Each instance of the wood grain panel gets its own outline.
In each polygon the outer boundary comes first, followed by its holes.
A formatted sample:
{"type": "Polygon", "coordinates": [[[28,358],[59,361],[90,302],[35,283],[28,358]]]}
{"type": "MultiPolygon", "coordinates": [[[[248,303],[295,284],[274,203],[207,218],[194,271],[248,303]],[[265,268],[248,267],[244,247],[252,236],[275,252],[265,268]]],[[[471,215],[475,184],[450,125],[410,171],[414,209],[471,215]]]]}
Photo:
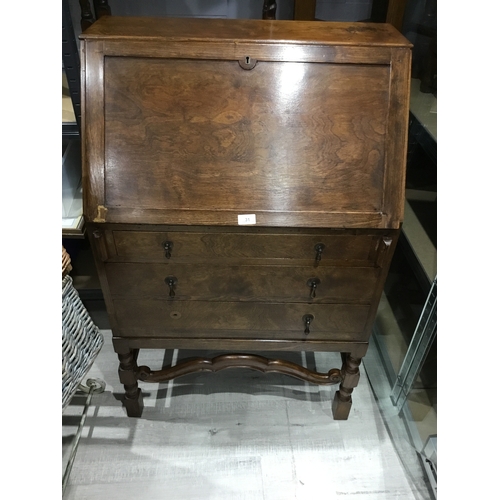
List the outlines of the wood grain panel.
{"type": "Polygon", "coordinates": [[[295,63],[260,63],[250,71],[241,70],[237,62],[174,60],[106,57],[105,117],[106,137],[106,207],[159,210],[241,210],[241,214],[257,211],[282,211],[381,212],[384,173],[386,120],[388,104],[389,67],[295,63]]]}
{"type": "Polygon", "coordinates": [[[362,335],[370,306],[345,304],[322,305],[314,304],[278,304],[243,302],[213,302],[153,300],[131,300],[113,299],[120,329],[122,336],[157,337],[182,336],[192,338],[235,338],[309,340],[365,340],[362,335]],[[304,323],[302,319],[305,314],[313,314],[313,319],[308,336],[304,332],[304,323]]]}
{"type": "MultiPolygon", "coordinates": [[[[353,356],[363,357],[366,353],[369,345],[366,341],[351,341],[347,340],[341,341],[322,339],[324,340],[293,340],[265,339],[255,340],[249,339],[219,338],[215,336],[208,338],[188,338],[183,336],[163,338],[159,337],[136,337],[128,335],[127,337],[113,337],[114,350],[118,353],[128,353],[130,349],[187,349],[226,350],[240,352],[249,350],[270,351],[313,351],[336,352],[351,352],[353,356]]],[[[113,332],[122,332],[117,327],[113,332]]]]}
{"type": "Polygon", "coordinates": [[[81,39],[119,40],[125,45],[136,40],[145,39],[149,41],[157,40],[167,42],[178,41],[185,42],[200,41],[204,42],[225,41],[228,45],[236,43],[249,42],[256,44],[269,43],[287,43],[291,45],[299,45],[305,42],[312,45],[324,43],[335,45],[383,47],[409,47],[410,43],[392,25],[381,23],[334,22],[302,22],[282,20],[228,19],[214,19],[185,18],[181,20],[173,18],[143,18],[131,16],[124,17],[114,16],[101,18],[81,35],[81,39]]]}
{"type": "Polygon", "coordinates": [[[388,135],[391,139],[387,146],[387,164],[384,191],[384,211],[389,214],[392,221],[388,223],[393,227],[395,223],[403,222],[404,206],[404,191],[406,175],[406,168],[401,167],[406,164],[410,97],[411,52],[403,49],[393,49],[393,63],[391,69],[391,94],[388,121],[388,135]]]}
{"type": "Polygon", "coordinates": [[[378,212],[340,212],[272,211],[228,210],[158,209],[122,208],[112,207],[106,209],[107,221],[118,224],[123,223],[137,224],[144,223],[151,225],[196,225],[233,227],[238,223],[238,215],[250,212],[256,216],[256,226],[274,228],[282,227],[305,228],[349,228],[396,229],[400,227],[400,222],[392,223],[386,213],[378,212]]]}
{"type": "Polygon", "coordinates": [[[376,64],[391,64],[391,47],[382,47],[345,46],[324,44],[318,45],[299,45],[291,46],[285,43],[270,43],[260,44],[245,42],[230,45],[226,42],[214,41],[209,43],[196,41],[185,42],[169,41],[169,42],[154,40],[135,40],[125,43],[115,40],[105,40],[104,45],[105,56],[171,58],[238,61],[247,55],[259,61],[311,62],[324,63],[376,64]]]}
{"type": "MultiPolygon", "coordinates": [[[[230,263],[247,259],[263,259],[270,262],[288,260],[293,266],[295,261],[306,261],[312,267],[315,263],[316,253],[315,246],[319,243],[324,244],[320,265],[342,264],[347,265],[366,265],[373,260],[372,255],[377,247],[380,237],[372,234],[291,234],[267,234],[254,232],[242,233],[222,233],[170,231],[166,232],[132,231],[113,231],[114,239],[118,259],[134,261],[164,262],[168,261],[181,263],[204,262],[211,264],[218,262],[230,263]],[[169,240],[172,244],[171,259],[165,259],[164,243],[169,240]]],[[[281,266],[287,262],[279,262],[281,266]]]]}
{"type": "Polygon", "coordinates": [[[314,269],[310,267],[238,266],[191,264],[143,264],[113,263],[105,265],[109,286],[114,297],[161,298],[177,301],[183,300],[234,301],[257,301],[319,303],[344,302],[369,304],[380,271],[380,268],[338,268],[326,267],[314,269]],[[169,299],[170,287],[164,282],[168,276],[173,276],[178,280],[175,289],[175,297],[169,299]],[[318,278],[320,282],[316,289],[315,297],[311,298],[311,288],[307,281],[312,278],[318,278]]]}
{"type": "Polygon", "coordinates": [[[104,105],[104,61],[102,41],[88,41],[82,49],[84,68],[82,83],[82,87],[85,94],[83,112],[84,119],[82,123],[83,145],[84,152],[82,158],[83,213],[87,221],[104,222],[105,218],[105,188],[104,177],[105,173],[104,158],[104,122],[102,113],[104,105]]]}

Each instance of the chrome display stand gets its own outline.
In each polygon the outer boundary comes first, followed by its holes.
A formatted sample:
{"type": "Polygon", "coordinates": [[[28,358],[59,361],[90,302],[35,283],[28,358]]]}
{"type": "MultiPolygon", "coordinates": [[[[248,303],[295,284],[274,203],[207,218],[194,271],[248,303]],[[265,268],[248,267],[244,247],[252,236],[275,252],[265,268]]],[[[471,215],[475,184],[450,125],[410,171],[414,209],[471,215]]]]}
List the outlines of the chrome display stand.
{"type": "Polygon", "coordinates": [[[93,395],[101,393],[105,390],[106,385],[105,382],[99,379],[88,379],[85,385],[81,384],[78,389],[88,394],[87,396],[82,415],[77,431],[69,458],[62,481],[62,493],[64,494],[76,455],[82,432],[93,395]]]}

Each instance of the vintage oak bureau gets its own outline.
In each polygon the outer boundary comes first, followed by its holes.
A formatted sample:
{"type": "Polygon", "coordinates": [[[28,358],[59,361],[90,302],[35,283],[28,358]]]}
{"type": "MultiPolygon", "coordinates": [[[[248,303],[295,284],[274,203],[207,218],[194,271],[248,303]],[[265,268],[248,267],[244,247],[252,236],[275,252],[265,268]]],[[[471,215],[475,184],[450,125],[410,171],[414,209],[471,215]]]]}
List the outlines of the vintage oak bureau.
{"type": "Polygon", "coordinates": [[[403,217],[411,44],[390,25],[380,24],[250,20],[103,17],[81,36],[84,212],[110,320],[127,415],[140,417],[143,407],[139,382],[163,381],[192,372],[241,367],[285,373],[311,383],[340,384],[333,401],[333,419],[348,419],[352,391],[359,381],[359,363],[366,352],[376,311],[403,217]],[[322,374],[293,363],[247,352],[282,351],[340,351],[343,365],[322,374]],[[220,350],[215,358],[192,358],[170,367],[137,366],[140,348],[220,350]]]}

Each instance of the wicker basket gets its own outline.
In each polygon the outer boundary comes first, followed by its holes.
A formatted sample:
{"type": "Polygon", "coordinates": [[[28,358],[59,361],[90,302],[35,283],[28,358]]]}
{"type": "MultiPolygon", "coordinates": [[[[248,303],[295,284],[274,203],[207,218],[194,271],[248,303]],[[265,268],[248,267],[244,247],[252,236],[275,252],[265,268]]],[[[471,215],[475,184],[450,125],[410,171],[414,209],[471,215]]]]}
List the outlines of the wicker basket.
{"type": "Polygon", "coordinates": [[[64,248],[63,251],[63,270],[62,291],[62,411],[66,408],[79,386],[90,369],[103,344],[103,338],[101,333],[90,317],[73,285],[72,278],[64,272],[64,248]]]}
{"type": "Polygon", "coordinates": [[[62,247],[62,278],[64,278],[72,269],[70,257],[63,245],[62,247]]]}

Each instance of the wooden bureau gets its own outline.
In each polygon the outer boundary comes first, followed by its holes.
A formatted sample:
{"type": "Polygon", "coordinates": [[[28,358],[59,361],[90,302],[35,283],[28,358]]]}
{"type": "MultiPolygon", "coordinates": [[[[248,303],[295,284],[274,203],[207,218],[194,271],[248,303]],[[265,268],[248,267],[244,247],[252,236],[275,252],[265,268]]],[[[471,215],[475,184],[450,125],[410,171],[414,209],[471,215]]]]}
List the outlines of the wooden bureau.
{"type": "Polygon", "coordinates": [[[142,415],[141,381],[164,381],[188,373],[238,367],[280,372],[317,384],[340,384],[333,402],[334,419],[348,419],[352,392],[358,381],[360,360],[366,352],[376,311],[403,217],[405,165],[409,102],[410,43],[389,25],[379,24],[286,21],[103,17],[81,36],[84,211],[113,333],[113,344],[120,360],[119,375],[125,389],[124,403],[129,417],[142,415]],[[244,352],[285,350],[341,352],[342,366],[321,374],[287,361],[244,352]],[[140,348],[221,350],[214,359],[196,358],[156,370],[136,363],[140,348]]]}

